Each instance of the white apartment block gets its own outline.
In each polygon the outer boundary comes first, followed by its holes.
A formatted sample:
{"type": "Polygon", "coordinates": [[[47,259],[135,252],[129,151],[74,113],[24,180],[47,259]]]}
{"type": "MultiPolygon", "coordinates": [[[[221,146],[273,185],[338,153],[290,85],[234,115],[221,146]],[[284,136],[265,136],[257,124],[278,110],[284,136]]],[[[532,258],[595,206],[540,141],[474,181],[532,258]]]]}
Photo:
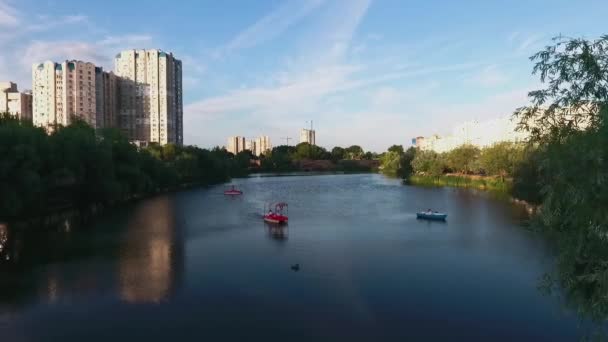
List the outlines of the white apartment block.
{"type": "Polygon", "coordinates": [[[49,61],[33,65],[33,124],[51,130],[57,125],[69,125],[73,118],[78,118],[95,128],[104,127],[106,112],[110,117],[113,112],[107,112],[105,101],[117,105],[116,99],[117,93],[103,93],[105,80],[113,77],[92,63],[72,60],[59,63],[49,61]]]}
{"type": "Polygon", "coordinates": [[[254,155],[256,154],[257,144],[257,140],[250,140],[245,142],[245,149],[251,151],[254,155]]]}
{"type": "Polygon", "coordinates": [[[453,129],[453,134],[445,136],[434,135],[427,137],[419,137],[415,138],[415,146],[423,150],[432,150],[439,153],[446,152],[456,148],[464,144],[468,144],[476,146],[480,148],[487,147],[502,141],[517,142],[524,141],[527,137],[527,133],[516,131],[516,123],[511,116],[505,116],[499,118],[487,121],[481,122],[475,120],[463,123],[453,129]]]}
{"type": "Polygon", "coordinates": [[[259,156],[266,153],[271,150],[272,150],[272,146],[270,140],[268,136],[259,136],[255,141],[255,149],[250,151],[252,151],[256,156],[259,156]]]}
{"type": "Polygon", "coordinates": [[[19,118],[18,119],[32,121],[32,96],[31,92],[19,92],[16,84],[12,82],[0,82],[0,113],[8,113],[19,118]]]}
{"type": "Polygon", "coordinates": [[[183,113],[182,90],[182,63],[171,54],[160,50],[154,49],[150,50],[124,50],[115,57],[115,70],[120,79],[120,107],[117,123],[130,140],[144,143],[153,142],[163,145],[168,143],[183,144],[183,113]]]}
{"type": "Polygon", "coordinates": [[[312,145],[316,145],[316,143],[315,130],[310,129],[302,129],[300,133],[300,143],[308,143],[312,145]]]}
{"type": "Polygon", "coordinates": [[[228,137],[227,148],[226,146],[227,151],[235,155],[247,149],[245,138],[245,137],[238,136],[228,137]]]}

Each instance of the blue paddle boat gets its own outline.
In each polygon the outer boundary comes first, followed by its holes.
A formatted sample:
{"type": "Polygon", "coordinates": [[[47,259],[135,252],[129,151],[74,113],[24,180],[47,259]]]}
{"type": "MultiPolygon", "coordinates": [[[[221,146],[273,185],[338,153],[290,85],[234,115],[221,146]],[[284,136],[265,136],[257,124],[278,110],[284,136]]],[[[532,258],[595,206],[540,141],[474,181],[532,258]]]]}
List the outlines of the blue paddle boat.
{"type": "Polygon", "coordinates": [[[438,221],[445,221],[447,217],[447,214],[443,213],[427,211],[425,212],[418,212],[417,215],[417,219],[433,220],[438,221]]]}

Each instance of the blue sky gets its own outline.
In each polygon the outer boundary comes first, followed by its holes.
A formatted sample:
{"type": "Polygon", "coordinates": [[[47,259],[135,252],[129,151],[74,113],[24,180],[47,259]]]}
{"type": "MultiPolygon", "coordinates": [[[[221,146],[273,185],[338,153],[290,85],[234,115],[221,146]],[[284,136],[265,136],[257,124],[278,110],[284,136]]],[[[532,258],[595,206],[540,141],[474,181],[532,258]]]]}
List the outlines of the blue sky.
{"type": "Polygon", "coordinates": [[[526,104],[526,92],[539,86],[537,78],[529,75],[533,64],[526,58],[550,42],[551,37],[559,35],[594,38],[604,33],[608,1],[529,0],[525,1],[476,1],[336,0],[176,1],[167,6],[167,1],[0,0],[0,80],[15,80],[22,89],[31,87],[31,64],[45,60],[82,59],[113,69],[113,55],[125,48],[160,48],[173,53],[184,62],[184,103],[185,143],[207,147],[224,144],[228,135],[252,136],[269,135],[276,146],[287,136],[296,139],[309,120],[314,120],[318,144],[325,146],[360,144],[367,150],[381,151],[393,144],[408,144],[413,136],[449,133],[455,124],[474,119],[483,120],[510,114],[516,107],[526,104]]]}

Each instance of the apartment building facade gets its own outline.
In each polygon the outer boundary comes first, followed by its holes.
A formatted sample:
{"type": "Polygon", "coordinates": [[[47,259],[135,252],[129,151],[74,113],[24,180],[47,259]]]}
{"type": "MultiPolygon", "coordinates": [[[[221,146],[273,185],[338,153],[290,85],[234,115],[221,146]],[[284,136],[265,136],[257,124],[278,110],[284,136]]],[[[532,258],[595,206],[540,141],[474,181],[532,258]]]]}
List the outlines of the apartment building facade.
{"type": "Polygon", "coordinates": [[[171,54],[160,50],[154,49],[150,50],[124,50],[115,57],[115,71],[119,79],[119,97],[120,107],[117,117],[117,126],[133,141],[146,143],[153,142],[163,145],[169,143],[183,145],[183,120],[182,63],[171,54]]]}
{"type": "Polygon", "coordinates": [[[110,91],[104,94],[104,85],[114,77],[92,63],[74,60],[58,63],[49,61],[33,65],[32,71],[33,79],[33,123],[50,131],[57,125],[69,125],[76,118],[80,119],[95,128],[107,127],[105,123],[106,112],[109,118],[113,115],[110,110],[116,111],[117,102],[117,93],[110,91]]]}
{"type": "Polygon", "coordinates": [[[19,92],[16,82],[15,83],[9,81],[7,82],[0,82],[0,113],[6,112],[22,120],[31,121],[32,119],[32,93],[27,91],[19,92]]]}
{"type": "Polygon", "coordinates": [[[247,146],[245,137],[237,136],[233,136],[228,138],[227,144],[226,148],[228,152],[235,154],[235,155],[247,149],[247,146]]]}

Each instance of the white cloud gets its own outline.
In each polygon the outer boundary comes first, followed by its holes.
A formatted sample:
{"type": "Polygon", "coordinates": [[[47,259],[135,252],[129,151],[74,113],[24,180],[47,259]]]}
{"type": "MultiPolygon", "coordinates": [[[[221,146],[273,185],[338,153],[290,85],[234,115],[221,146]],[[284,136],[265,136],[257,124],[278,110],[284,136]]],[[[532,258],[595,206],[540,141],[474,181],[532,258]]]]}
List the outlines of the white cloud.
{"type": "Polygon", "coordinates": [[[1,0],[0,1],[0,27],[13,27],[17,26],[20,22],[16,9],[1,0]]]}
{"type": "Polygon", "coordinates": [[[48,60],[55,61],[60,61],[74,59],[86,61],[94,63],[98,65],[109,66],[111,59],[111,55],[105,54],[103,50],[100,50],[98,45],[79,41],[33,41],[25,50],[22,56],[22,63],[25,68],[31,68],[31,64],[48,60]]]}
{"type": "Polygon", "coordinates": [[[322,5],[326,0],[292,0],[286,2],[238,34],[229,42],[225,46],[220,49],[219,54],[245,48],[249,48],[276,38],[289,28],[304,18],[322,5]]]}

